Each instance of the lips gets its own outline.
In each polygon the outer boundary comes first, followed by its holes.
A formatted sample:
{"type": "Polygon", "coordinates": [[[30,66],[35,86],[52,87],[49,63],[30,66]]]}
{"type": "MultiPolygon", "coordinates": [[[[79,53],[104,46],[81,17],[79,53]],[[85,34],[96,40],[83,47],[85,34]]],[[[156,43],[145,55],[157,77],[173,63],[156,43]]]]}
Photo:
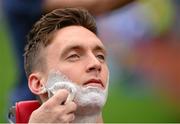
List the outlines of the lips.
{"type": "Polygon", "coordinates": [[[99,79],[92,79],[88,80],[85,84],[84,82],[84,86],[88,86],[99,87],[104,89],[104,86],[101,80],[99,79]]]}

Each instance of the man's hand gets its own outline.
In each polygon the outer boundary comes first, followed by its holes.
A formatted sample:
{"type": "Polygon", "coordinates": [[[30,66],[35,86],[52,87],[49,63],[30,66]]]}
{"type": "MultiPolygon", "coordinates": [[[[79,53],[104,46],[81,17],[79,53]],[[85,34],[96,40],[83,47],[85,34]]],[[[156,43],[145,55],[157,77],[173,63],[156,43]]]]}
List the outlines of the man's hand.
{"type": "Polygon", "coordinates": [[[63,123],[67,123],[73,121],[75,118],[74,112],[76,111],[77,105],[72,101],[65,104],[64,104],[68,96],[69,92],[67,90],[63,89],[62,89],[58,91],[57,92],[57,93],[44,103],[36,110],[32,113],[30,118],[29,123],[44,123],[42,122],[49,123],[59,123],[59,122],[63,123]]]}

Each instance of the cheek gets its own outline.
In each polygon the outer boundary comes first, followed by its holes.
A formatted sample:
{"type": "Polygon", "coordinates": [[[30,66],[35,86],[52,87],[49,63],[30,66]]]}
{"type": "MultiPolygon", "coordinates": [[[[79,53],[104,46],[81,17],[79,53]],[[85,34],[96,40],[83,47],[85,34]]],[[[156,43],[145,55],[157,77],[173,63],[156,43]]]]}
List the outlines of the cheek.
{"type": "Polygon", "coordinates": [[[105,84],[106,85],[107,85],[109,76],[109,70],[107,66],[105,66],[102,72],[102,77],[103,81],[105,84]]]}
{"type": "Polygon", "coordinates": [[[47,71],[49,74],[52,70],[53,71],[59,70],[59,63],[57,59],[57,58],[50,59],[50,58],[51,57],[47,58],[46,63],[47,71]]]}
{"type": "Polygon", "coordinates": [[[82,78],[80,78],[83,74],[82,75],[82,70],[79,66],[79,68],[76,66],[71,66],[63,67],[63,69],[61,65],[61,68],[59,70],[65,75],[72,81],[78,84],[80,84],[81,80],[80,79],[82,78]]]}

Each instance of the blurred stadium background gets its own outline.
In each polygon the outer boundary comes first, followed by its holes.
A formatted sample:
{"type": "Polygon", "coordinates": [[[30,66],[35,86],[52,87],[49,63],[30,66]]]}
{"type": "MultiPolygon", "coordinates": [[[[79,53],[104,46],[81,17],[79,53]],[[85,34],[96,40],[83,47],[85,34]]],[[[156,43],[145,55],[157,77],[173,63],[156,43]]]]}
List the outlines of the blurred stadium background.
{"type": "MultiPolygon", "coordinates": [[[[179,16],[180,8],[180,0],[138,0],[122,8],[107,14],[96,17],[99,30],[99,35],[107,47],[109,56],[108,60],[111,72],[110,79],[109,98],[103,113],[105,123],[106,122],[160,122],[164,123],[171,122],[180,122],[180,14],[179,16]]],[[[10,43],[11,38],[8,31],[5,18],[0,7],[0,87],[0,91],[2,95],[0,97],[0,122],[7,122],[7,113],[9,105],[10,91],[16,86],[15,81],[18,75],[18,70],[12,44],[10,43]]]]}

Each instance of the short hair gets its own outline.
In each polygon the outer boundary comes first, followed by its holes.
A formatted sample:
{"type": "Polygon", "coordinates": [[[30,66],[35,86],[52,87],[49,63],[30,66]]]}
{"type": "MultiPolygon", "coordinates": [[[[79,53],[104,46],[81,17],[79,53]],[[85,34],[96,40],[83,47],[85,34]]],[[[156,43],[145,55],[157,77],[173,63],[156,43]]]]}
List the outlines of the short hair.
{"type": "Polygon", "coordinates": [[[77,26],[82,26],[89,30],[97,35],[97,29],[96,25],[95,20],[91,14],[86,10],[81,8],[66,8],[62,9],[57,9],[49,13],[44,16],[37,22],[35,24],[32,29],[29,33],[27,37],[27,43],[25,47],[24,58],[24,66],[27,78],[33,71],[38,70],[43,71],[45,67],[44,57],[42,54],[42,49],[46,47],[51,43],[53,34],[58,30],[68,26],[79,25],[77,26]]]}

